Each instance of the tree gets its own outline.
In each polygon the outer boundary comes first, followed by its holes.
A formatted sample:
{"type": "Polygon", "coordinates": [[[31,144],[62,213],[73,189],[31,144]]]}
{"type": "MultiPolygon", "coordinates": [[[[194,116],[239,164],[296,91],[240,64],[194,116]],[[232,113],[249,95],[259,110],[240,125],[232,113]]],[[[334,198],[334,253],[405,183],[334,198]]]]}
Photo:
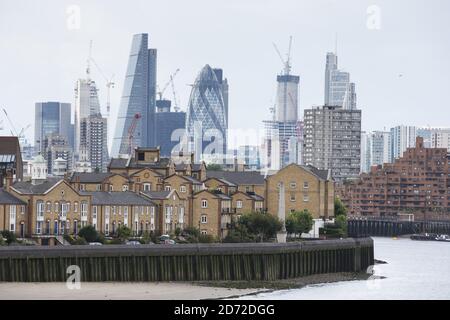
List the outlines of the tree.
{"type": "Polygon", "coordinates": [[[338,215],[335,219],[335,223],[336,227],[337,227],[342,230],[342,234],[345,236],[347,233],[347,218],[346,216],[341,214],[342,215],[338,215]]]}
{"type": "Polygon", "coordinates": [[[94,242],[98,241],[99,237],[99,234],[92,225],[87,225],[79,230],[78,235],[78,236],[83,238],[88,242],[94,242]]]}
{"type": "Polygon", "coordinates": [[[249,213],[243,215],[239,220],[238,224],[245,226],[250,234],[257,236],[261,242],[270,238],[274,237],[278,231],[282,229],[282,224],[280,220],[276,216],[266,213],[249,213]]]}
{"type": "Polygon", "coordinates": [[[16,235],[12,232],[8,230],[4,230],[0,232],[0,237],[2,237],[6,239],[6,242],[8,245],[17,241],[16,235]]]}
{"type": "Polygon", "coordinates": [[[117,231],[118,238],[123,242],[127,240],[131,237],[132,233],[132,231],[129,227],[125,226],[120,226],[117,231]]]}
{"type": "Polygon", "coordinates": [[[207,166],[207,170],[212,171],[221,171],[223,170],[221,165],[219,164],[208,164],[207,166]]]}
{"type": "Polygon", "coordinates": [[[297,234],[308,233],[311,229],[313,225],[313,218],[311,214],[308,210],[304,209],[306,210],[290,213],[286,221],[286,229],[288,233],[293,234],[297,234]]]}
{"type": "Polygon", "coordinates": [[[347,214],[347,209],[340,198],[338,197],[336,197],[334,201],[334,213],[335,217],[339,217],[337,216],[342,215],[346,216],[347,214]]]}

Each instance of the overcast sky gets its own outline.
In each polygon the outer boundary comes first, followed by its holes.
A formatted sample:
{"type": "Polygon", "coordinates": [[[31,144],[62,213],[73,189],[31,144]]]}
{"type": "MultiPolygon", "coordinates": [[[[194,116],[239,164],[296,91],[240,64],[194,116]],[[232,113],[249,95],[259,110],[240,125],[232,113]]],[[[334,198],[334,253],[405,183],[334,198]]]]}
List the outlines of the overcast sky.
{"type": "MultiPolygon", "coordinates": [[[[133,33],[149,33],[150,47],[158,49],[158,82],[162,85],[167,82],[171,73],[180,68],[175,83],[179,101],[184,111],[189,98],[190,86],[204,64],[222,68],[229,82],[230,128],[259,128],[263,119],[269,118],[269,108],[274,102],[276,87],[276,76],[283,67],[272,45],[275,41],[282,53],[286,53],[289,36],[293,35],[292,58],[292,73],[300,75],[300,115],[307,107],[323,104],[325,55],[327,51],[334,51],[334,34],[338,34],[339,67],[351,73],[351,80],[356,83],[358,106],[363,112],[363,130],[377,130],[400,124],[440,126],[450,126],[448,94],[450,90],[450,0],[317,0],[313,1],[251,0],[108,1],[104,0],[69,1],[57,0],[0,0],[0,106],[5,107],[17,128],[32,124],[26,135],[32,141],[34,133],[34,103],[40,101],[58,101],[74,103],[74,83],[80,77],[84,77],[90,39],[94,41],[93,56],[107,76],[115,74],[116,87],[111,92],[112,108],[110,133],[113,132],[133,33]],[[72,4],[80,8],[80,24],[78,29],[68,9],[72,4]]],[[[94,67],[92,76],[99,86],[102,108],[106,103],[105,80],[94,67]]],[[[5,129],[1,134],[9,133],[8,123],[1,114],[5,129]]],[[[165,94],[167,98],[173,98],[169,88],[165,94]]]]}

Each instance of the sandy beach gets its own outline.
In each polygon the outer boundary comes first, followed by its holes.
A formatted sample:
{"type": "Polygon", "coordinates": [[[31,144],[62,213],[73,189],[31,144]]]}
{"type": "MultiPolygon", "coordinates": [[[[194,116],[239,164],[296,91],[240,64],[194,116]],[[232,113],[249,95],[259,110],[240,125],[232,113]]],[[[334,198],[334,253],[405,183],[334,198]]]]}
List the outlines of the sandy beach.
{"type": "Polygon", "coordinates": [[[81,289],[68,289],[65,283],[6,283],[4,282],[0,284],[0,300],[34,300],[38,299],[49,300],[125,300],[170,300],[185,299],[189,300],[210,299],[217,299],[252,294],[263,291],[265,291],[260,289],[240,289],[217,287],[196,286],[191,283],[174,282],[146,283],[111,283],[107,282],[101,283],[81,283],[81,289]]]}

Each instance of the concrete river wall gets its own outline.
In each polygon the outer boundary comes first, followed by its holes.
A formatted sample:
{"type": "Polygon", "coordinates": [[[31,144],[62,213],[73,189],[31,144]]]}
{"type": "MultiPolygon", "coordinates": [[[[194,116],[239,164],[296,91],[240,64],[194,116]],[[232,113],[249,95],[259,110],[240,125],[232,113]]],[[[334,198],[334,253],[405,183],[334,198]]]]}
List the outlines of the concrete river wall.
{"type": "Polygon", "coordinates": [[[310,241],[286,243],[204,244],[167,245],[115,246],[110,245],[100,246],[34,247],[0,247],[0,281],[11,282],[62,282],[68,278],[67,268],[72,265],[80,266],[81,281],[99,282],[104,281],[197,281],[220,280],[272,280],[292,278],[321,273],[352,272],[364,272],[374,261],[373,239],[368,238],[340,240],[310,241]]]}
{"type": "Polygon", "coordinates": [[[369,219],[360,218],[358,219],[348,219],[348,235],[354,237],[366,237],[373,236],[388,237],[412,234],[421,233],[429,233],[450,234],[450,222],[446,221],[414,221],[416,222],[369,219]]]}

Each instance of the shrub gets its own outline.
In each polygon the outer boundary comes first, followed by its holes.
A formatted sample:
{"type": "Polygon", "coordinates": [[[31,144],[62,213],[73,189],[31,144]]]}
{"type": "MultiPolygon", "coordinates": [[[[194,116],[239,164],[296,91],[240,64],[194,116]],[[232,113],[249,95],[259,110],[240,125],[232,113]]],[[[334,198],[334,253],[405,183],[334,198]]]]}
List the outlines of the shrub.
{"type": "Polygon", "coordinates": [[[87,245],[88,243],[86,239],[84,237],[80,236],[71,244],[76,245],[87,245]]]}
{"type": "Polygon", "coordinates": [[[99,240],[99,234],[92,225],[89,225],[84,227],[79,230],[78,235],[79,237],[83,237],[87,242],[98,242],[99,240]]]}
{"type": "Polygon", "coordinates": [[[119,239],[123,242],[124,242],[130,238],[132,234],[132,230],[129,227],[125,226],[120,226],[117,231],[117,235],[119,239]]]}
{"type": "Polygon", "coordinates": [[[311,229],[313,225],[313,220],[312,216],[309,212],[309,211],[305,209],[304,211],[290,213],[286,221],[286,229],[288,233],[293,234],[297,234],[308,233],[311,229]]]}
{"type": "Polygon", "coordinates": [[[247,227],[248,233],[258,238],[261,242],[270,238],[274,237],[278,231],[282,229],[282,224],[280,220],[275,216],[268,213],[251,213],[245,214],[239,219],[238,224],[247,227]]]}
{"type": "Polygon", "coordinates": [[[12,232],[8,230],[4,230],[0,232],[1,237],[5,238],[6,240],[6,242],[9,246],[9,244],[17,242],[17,240],[16,235],[12,232]]]}

